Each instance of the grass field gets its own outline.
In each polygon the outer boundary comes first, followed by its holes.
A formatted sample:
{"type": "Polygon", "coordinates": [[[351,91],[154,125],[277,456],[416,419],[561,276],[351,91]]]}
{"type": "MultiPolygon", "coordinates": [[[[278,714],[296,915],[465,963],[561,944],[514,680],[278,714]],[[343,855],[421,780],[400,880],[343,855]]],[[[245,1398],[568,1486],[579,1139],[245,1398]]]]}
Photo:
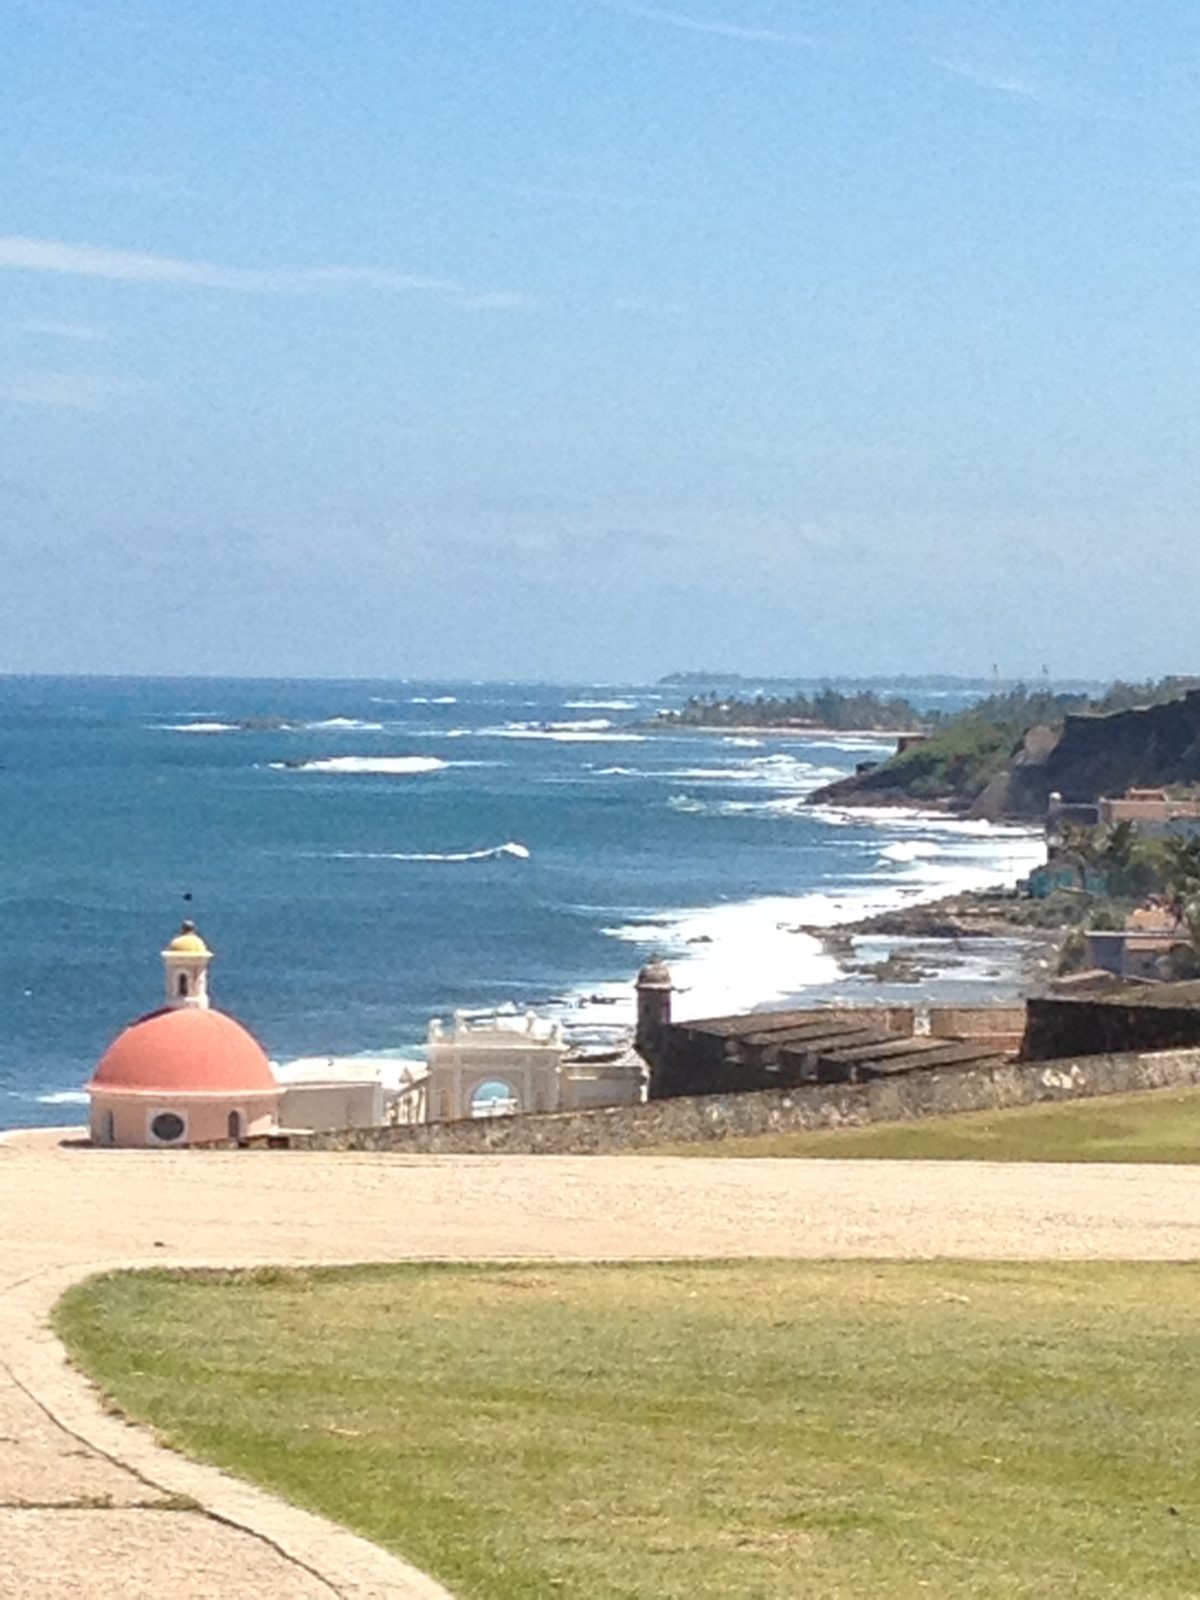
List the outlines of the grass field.
{"type": "Polygon", "coordinates": [[[877,1159],[970,1159],[994,1161],[1147,1162],[1195,1163],[1200,1160],[1200,1087],[1114,1096],[850,1129],[776,1134],[662,1146],[639,1154],[718,1157],[872,1158],[877,1159]]]}
{"type": "Polygon", "coordinates": [[[603,1600],[779,1597],[1015,1600],[1019,1597],[1193,1597],[1200,1593],[1200,1496],[1195,1419],[1200,1412],[1200,1269],[1184,1265],[767,1263],[579,1267],[431,1266],[217,1274],[124,1274],[83,1284],[61,1302],[55,1322],[78,1360],[130,1415],[152,1422],[170,1442],[336,1518],[434,1572],[462,1598],[603,1600]]]}

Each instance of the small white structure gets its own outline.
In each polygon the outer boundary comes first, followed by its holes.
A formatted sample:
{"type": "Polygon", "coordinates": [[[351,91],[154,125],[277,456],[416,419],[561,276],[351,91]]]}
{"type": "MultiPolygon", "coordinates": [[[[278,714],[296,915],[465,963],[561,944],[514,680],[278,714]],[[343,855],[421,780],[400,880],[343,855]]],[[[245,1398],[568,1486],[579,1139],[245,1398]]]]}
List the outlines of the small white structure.
{"type": "Polygon", "coordinates": [[[550,1112],[562,1108],[561,1066],[568,1049],[560,1023],[540,1021],[532,1012],[518,1019],[492,1017],[470,1018],[458,1011],[448,1031],[439,1019],[431,1022],[428,1030],[425,1116],[428,1121],[445,1121],[511,1112],[550,1112]]]}
{"type": "Polygon", "coordinates": [[[282,1087],[278,1116],[281,1127],[293,1131],[328,1131],[379,1126],[387,1122],[387,1094],[382,1070],[362,1061],[341,1062],[333,1058],[299,1059],[275,1070],[282,1087]]]}
{"type": "Polygon", "coordinates": [[[446,1121],[521,1113],[550,1112],[640,1102],[645,1098],[647,1073],[643,1060],[629,1047],[573,1047],[559,1022],[539,1019],[536,1015],[470,1017],[458,1011],[448,1029],[439,1019],[431,1022],[428,1033],[426,1074],[414,1077],[398,1098],[393,1120],[408,1122],[446,1121]]]}

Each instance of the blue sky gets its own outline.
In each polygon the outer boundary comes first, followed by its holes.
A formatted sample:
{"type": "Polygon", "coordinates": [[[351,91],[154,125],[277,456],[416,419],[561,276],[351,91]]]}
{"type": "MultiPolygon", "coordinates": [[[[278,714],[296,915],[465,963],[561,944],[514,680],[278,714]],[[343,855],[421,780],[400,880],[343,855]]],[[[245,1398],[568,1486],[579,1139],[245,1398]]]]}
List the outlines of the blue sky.
{"type": "Polygon", "coordinates": [[[338,0],[0,0],[0,670],[631,678],[700,666],[783,672],[981,671],[1125,674],[1193,670],[1200,458],[1200,9],[1193,0],[860,0],[338,0]]]}

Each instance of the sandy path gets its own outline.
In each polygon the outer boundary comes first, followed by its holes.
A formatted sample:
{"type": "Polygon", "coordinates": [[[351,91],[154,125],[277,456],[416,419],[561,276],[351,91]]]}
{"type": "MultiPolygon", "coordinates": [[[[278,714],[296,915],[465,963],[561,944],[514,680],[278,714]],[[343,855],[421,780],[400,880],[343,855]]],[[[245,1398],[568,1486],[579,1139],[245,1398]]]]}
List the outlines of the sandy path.
{"type": "Polygon", "coordinates": [[[104,1415],[45,1329],[46,1312],[63,1287],[89,1270],[126,1263],[281,1263],[447,1257],[594,1258],[736,1256],[1045,1259],[1192,1259],[1200,1257],[1200,1177],[1195,1168],[924,1163],[659,1160],[650,1158],[405,1157],[274,1153],[97,1152],[60,1146],[59,1136],[39,1133],[0,1140],[0,1597],[158,1596],[191,1597],[434,1596],[438,1588],[354,1536],[156,1447],[148,1436],[104,1415]],[[191,1495],[205,1510],[162,1509],[164,1494],[191,1495]]]}

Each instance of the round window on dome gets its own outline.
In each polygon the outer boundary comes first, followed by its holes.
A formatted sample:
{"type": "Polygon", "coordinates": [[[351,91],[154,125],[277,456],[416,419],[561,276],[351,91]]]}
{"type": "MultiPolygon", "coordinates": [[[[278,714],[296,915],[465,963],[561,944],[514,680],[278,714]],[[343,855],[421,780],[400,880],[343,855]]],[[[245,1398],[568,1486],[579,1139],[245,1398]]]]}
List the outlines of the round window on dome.
{"type": "Polygon", "coordinates": [[[173,1112],[159,1112],[150,1122],[150,1131],[155,1140],[162,1143],[173,1143],[179,1141],[184,1135],[186,1128],[185,1119],[173,1112]]]}

